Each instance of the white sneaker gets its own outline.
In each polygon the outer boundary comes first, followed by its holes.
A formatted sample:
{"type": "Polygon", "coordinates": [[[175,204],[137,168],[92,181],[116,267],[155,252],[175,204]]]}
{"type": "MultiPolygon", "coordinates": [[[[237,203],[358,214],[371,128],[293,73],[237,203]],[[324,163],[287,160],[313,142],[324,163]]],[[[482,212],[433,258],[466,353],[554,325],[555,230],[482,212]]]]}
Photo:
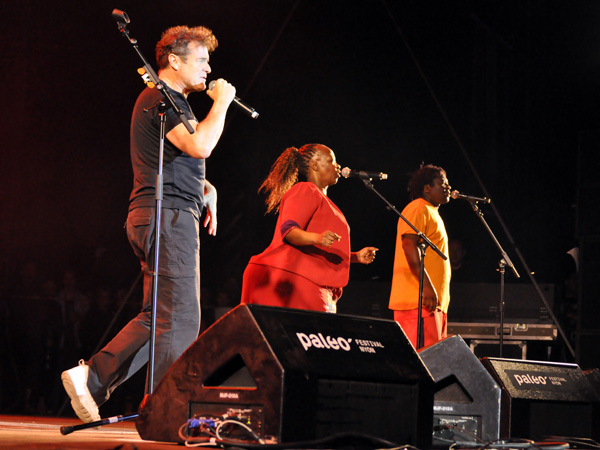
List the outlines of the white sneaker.
{"type": "Polygon", "coordinates": [[[85,423],[101,420],[96,402],[94,400],[87,386],[87,382],[89,370],[89,366],[85,364],[83,360],[79,360],[79,365],[62,373],[61,378],[65,389],[71,400],[72,407],[78,417],[85,423]]]}

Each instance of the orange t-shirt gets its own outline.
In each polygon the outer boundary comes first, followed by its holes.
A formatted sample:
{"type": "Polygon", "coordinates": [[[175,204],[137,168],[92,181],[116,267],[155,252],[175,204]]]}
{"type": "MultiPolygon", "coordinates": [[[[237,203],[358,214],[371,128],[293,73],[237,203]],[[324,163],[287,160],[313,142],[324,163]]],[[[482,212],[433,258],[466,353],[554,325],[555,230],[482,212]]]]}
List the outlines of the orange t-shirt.
{"type": "MultiPolygon", "coordinates": [[[[407,259],[402,246],[402,236],[417,233],[400,218],[398,222],[395,257],[389,308],[393,310],[407,310],[417,308],[419,299],[419,279],[414,276],[410,270],[407,259]]],[[[433,244],[437,246],[444,255],[448,256],[448,239],[444,224],[437,208],[424,199],[420,198],[408,204],[401,214],[429,239],[433,244]]],[[[425,254],[425,268],[441,302],[441,310],[447,314],[450,299],[449,290],[451,271],[449,258],[444,260],[434,251],[428,248],[425,254]]]]}

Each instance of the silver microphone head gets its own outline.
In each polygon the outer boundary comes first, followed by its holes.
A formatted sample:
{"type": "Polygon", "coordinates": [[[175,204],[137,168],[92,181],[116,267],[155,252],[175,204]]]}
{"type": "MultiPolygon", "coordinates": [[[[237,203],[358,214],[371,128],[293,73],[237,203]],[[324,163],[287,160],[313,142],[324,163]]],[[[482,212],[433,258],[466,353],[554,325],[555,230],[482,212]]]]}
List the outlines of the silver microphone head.
{"type": "Polygon", "coordinates": [[[211,80],[208,86],[208,89],[211,90],[213,89],[216,82],[216,80],[212,80],[212,82],[211,80]]]}
{"type": "Polygon", "coordinates": [[[345,178],[349,178],[351,171],[352,170],[347,167],[344,167],[341,171],[341,175],[345,178]]]}
{"type": "Polygon", "coordinates": [[[463,194],[456,190],[453,190],[450,195],[454,199],[462,199],[466,200],[470,202],[478,202],[491,203],[491,200],[485,197],[479,197],[463,194]]]}

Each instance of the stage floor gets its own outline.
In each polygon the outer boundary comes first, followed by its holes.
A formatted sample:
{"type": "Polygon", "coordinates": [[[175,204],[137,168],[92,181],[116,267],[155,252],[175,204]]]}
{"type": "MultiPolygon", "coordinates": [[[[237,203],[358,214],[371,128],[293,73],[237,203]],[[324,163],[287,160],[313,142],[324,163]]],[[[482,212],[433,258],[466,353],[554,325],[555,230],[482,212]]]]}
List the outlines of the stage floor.
{"type": "MultiPolygon", "coordinates": [[[[16,450],[20,449],[37,450],[164,450],[173,450],[187,447],[173,443],[150,441],[141,439],[135,427],[135,422],[131,420],[89,429],[79,430],[65,436],[60,433],[61,426],[72,426],[81,424],[80,420],[73,418],[66,418],[0,415],[0,450],[16,450]]],[[[594,441],[587,439],[576,439],[571,441],[571,449],[596,449],[600,447],[594,441]]],[[[569,445],[555,442],[551,443],[542,441],[528,447],[549,450],[565,450],[569,445]]],[[[522,441],[514,441],[519,443],[514,448],[524,449],[522,441]]],[[[508,449],[512,448],[504,443],[500,448],[508,449]]],[[[468,449],[473,449],[472,444],[468,449]]],[[[457,449],[462,448],[458,444],[457,449]]]]}
{"type": "Polygon", "coordinates": [[[112,450],[119,449],[156,450],[184,448],[174,443],[163,443],[142,440],[136,430],[134,421],[125,421],[96,428],[76,431],[64,437],[60,432],[61,426],[77,425],[82,424],[79,420],[72,418],[17,416],[6,416],[0,415],[0,449],[83,450],[112,450]]]}

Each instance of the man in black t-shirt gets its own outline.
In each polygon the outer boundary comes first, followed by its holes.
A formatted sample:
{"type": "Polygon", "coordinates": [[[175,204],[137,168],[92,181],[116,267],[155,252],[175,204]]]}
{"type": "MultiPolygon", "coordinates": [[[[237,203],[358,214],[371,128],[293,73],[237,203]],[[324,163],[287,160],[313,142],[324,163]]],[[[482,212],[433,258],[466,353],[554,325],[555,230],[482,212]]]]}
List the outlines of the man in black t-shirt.
{"type": "MultiPolygon", "coordinates": [[[[158,76],[194,129],[191,135],[172,108],[166,111],[166,134],[163,169],[163,198],[161,211],[160,256],[158,267],[154,385],[158,383],[167,370],[197,337],[200,323],[199,224],[204,205],[207,209],[204,225],[212,236],[216,234],[216,190],[205,178],[205,160],[214,149],[222,133],[227,110],[235,95],[235,87],[219,78],[207,94],[214,100],[211,109],[202,121],[197,121],[187,100],[189,93],[207,90],[206,77],[210,72],[209,55],[219,44],[208,28],[179,26],[165,30],[156,48],[158,76]]],[[[144,275],[144,295],[142,311],[122,329],[112,341],[90,359],[63,373],[61,378],[77,415],[84,422],[99,420],[98,406],[107,400],[113,390],[148,362],[155,240],[155,188],[158,169],[160,118],[156,107],[144,113],[164,96],[156,89],[146,88],[140,95],[134,107],[131,125],[131,157],[134,179],[127,222],[127,235],[135,254],[139,257],[144,275]]]]}

